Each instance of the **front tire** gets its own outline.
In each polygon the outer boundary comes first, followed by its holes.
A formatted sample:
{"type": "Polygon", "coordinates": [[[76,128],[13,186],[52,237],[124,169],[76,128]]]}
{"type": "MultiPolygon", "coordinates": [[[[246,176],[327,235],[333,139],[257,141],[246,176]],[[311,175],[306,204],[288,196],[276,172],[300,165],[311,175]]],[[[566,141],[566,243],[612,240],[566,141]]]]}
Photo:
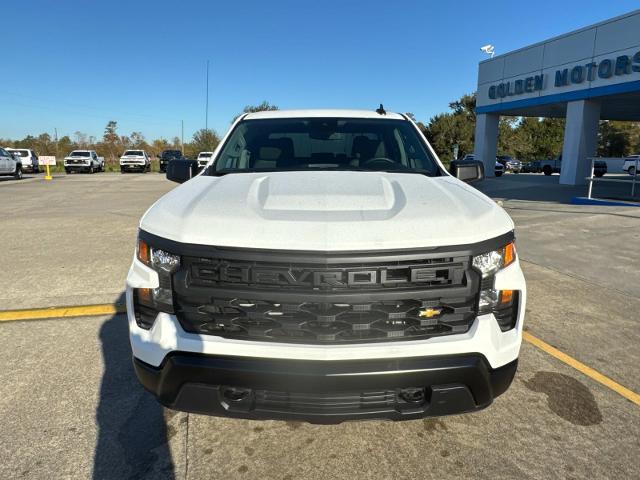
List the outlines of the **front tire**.
{"type": "Polygon", "coordinates": [[[23,175],[22,168],[20,165],[16,165],[16,170],[14,174],[14,179],[19,180],[23,178],[23,175]]]}
{"type": "Polygon", "coordinates": [[[495,172],[495,176],[497,177],[501,177],[503,173],[504,172],[495,172]]]}
{"type": "Polygon", "coordinates": [[[548,176],[552,175],[552,168],[549,166],[547,165],[543,167],[543,171],[544,175],[548,176]]]}
{"type": "Polygon", "coordinates": [[[635,176],[635,166],[634,168],[633,166],[628,169],[628,174],[631,176],[635,176]]]}

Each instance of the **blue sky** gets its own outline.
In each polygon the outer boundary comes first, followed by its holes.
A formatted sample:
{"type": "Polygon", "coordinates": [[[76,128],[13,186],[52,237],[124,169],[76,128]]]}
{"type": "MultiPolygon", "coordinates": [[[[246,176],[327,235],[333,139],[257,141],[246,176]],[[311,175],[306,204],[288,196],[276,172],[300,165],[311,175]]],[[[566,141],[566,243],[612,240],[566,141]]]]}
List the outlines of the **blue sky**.
{"type": "Polygon", "coordinates": [[[231,118],[245,106],[267,100],[283,108],[374,108],[382,101],[388,110],[414,113],[419,120],[426,121],[433,115],[446,110],[449,102],[475,89],[478,62],[485,57],[478,47],[491,42],[502,53],[639,8],[637,0],[500,1],[418,1],[390,0],[254,1],[96,1],[4,0],[2,8],[5,27],[0,48],[3,68],[0,77],[0,138],[16,138],[57,130],[60,137],[78,131],[101,138],[107,120],[117,120],[121,135],[140,130],[148,139],[180,135],[180,120],[185,123],[185,140],[205,124],[205,63],[210,60],[209,126],[222,134],[227,130],[231,118]]]}

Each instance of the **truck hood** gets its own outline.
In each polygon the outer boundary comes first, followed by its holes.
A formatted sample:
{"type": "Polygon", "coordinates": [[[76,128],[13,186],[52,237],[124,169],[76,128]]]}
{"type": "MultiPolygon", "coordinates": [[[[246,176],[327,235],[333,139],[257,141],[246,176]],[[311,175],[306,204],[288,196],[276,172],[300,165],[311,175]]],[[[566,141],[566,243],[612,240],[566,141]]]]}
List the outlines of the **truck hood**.
{"type": "Polygon", "coordinates": [[[423,175],[374,172],[319,172],[238,173],[217,177],[200,175],[176,188],[157,201],[143,216],[139,227],[147,232],[179,242],[217,246],[312,251],[384,250],[459,245],[480,242],[503,234],[513,229],[514,225],[507,213],[494,202],[473,188],[450,176],[428,177],[423,175]]]}

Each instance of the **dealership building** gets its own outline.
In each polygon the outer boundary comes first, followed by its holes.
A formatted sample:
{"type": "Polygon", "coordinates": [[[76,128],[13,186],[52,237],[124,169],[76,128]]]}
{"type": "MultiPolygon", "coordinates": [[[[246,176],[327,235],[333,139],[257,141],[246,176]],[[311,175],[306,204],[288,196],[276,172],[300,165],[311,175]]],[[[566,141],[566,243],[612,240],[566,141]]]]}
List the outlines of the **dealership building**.
{"type": "Polygon", "coordinates": [[[483,61],[479,65],[477,93],[477,119],[475,137],[475,156],[484,163],[486,175],[493,176],[497,146],[499,116],[553,117],[566,118],[560,179],[561,184],[575,185],[583,184],[590,171],[589,157],[595,156],[599,120],[617,120],[640,121],[640,9],[627,14],[553,38],[483,61]]]}

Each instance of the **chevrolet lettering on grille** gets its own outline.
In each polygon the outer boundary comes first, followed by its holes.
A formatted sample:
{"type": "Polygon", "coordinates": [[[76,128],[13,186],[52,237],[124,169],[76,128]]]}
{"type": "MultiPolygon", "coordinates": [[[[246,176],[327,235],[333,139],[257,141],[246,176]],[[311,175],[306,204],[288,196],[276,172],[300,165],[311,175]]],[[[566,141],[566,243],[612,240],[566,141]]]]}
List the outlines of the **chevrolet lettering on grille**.
{"type": "Polygon", "coordinates": [[[208,283],[233,283],[252,284],[270,286],[282,286],[316,288],[321,287],[382,286],[405,284],[446,283],[451,279],[449,267],[394,266],[360,269],[342,269],[284,268],[271,268],[259,266],[231,264],[226,262],[221,262],[217,265],[197,264],[193,265],[191,271],[193,281],[208,283]]]}

